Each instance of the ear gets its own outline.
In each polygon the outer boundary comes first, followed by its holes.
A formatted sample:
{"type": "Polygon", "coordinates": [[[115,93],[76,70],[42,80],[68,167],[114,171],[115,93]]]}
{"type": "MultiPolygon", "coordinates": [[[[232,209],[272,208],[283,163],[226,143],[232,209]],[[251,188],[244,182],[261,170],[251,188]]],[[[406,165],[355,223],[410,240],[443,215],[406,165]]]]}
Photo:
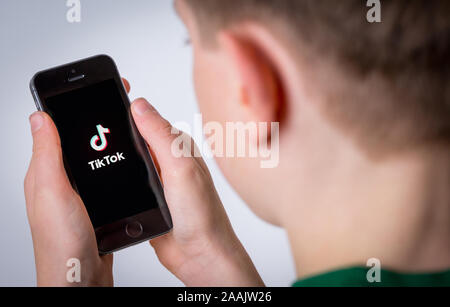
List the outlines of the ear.
{"type": "Polygon", "coordinates": [[[231,67],[236,78],[239,94],[239,104],[243,108],[244,116],[247,121],[261,123],[267,123],[267,135],[260,135],[259,138],[264,137],[270,138],[270,131],[271,123],[279,121],[281,105],[283,104],[283,93],[279,77],[275,68],[274,64],[264,51],[264,46],[258,44],[257,40],[253,40],[247,36],[240,36],[230,31],[221,31],[218,36],[218,41],[222,50],[230,61],[231,67]]]}

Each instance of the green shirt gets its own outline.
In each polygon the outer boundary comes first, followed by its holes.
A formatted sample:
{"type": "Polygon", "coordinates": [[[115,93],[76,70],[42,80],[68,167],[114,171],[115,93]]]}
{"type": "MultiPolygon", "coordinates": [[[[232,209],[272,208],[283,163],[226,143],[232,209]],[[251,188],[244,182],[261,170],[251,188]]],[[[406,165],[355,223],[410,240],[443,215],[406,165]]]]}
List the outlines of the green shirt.
{"type": "Polygon", "coordinates": [[[450,287],[450,270],[448,271],[436,273],[412,274],[397,273],[392,271],[384,270],[380,270],[380,282],[374,282],[370,283],[367,278],[367,274],[371,267],[353,267],[329,272],[297,281],[292,285],[295,287],[343,287],[347,286],[354,287],[417,287],[421,286],[430,287],[450,287]]]}

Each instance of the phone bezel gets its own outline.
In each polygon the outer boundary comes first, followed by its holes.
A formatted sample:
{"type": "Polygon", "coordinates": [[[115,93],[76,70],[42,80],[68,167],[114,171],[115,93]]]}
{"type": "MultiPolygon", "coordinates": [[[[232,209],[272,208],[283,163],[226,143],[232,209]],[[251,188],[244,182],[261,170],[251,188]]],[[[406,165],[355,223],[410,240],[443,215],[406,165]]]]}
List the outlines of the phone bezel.
{"type": "MultiPolygon", "coordinates": [[[[100,254],[107,254],[170,232],[173,227],[171,216],[165,199],[162,184],[149,150],[138,130],[131,115],[129,98],[114,60],[109,55],[99,55],[67,64],[42,71],[35,74],[30,83],[30,88],[38,110],[49,113],[45,103],[47,98],[108,80],[114,79],[119,91],[128,114],[137,149],[145,160],[150,177],[150,184],[158,202],[158,208],[152,209],[131,217],[126,217],[110,224],[99,227],[95,229],[98,247],[100,254]],[[142,225],[143,233],[139,237],[133,238],[126,233],[126,226],[136,222],[142,225]],[[76,77],[82,75],[81,79],[76,77]],[[75,70],[75,75],[71,72],[75,70]]],[[[77,190],[76,184],[70,173],[70,169],[65,161],[66,171],[73,187],[77,190]]]]}

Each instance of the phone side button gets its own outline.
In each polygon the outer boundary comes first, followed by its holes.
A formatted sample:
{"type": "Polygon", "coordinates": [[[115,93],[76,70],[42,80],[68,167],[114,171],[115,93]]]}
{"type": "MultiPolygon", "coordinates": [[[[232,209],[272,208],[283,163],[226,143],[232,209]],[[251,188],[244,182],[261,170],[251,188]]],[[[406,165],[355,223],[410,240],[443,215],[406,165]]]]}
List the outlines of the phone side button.
{"type": "Polygon", "coordinates": [[[142,224],[137,221],[133,221],[133,222],[128,223],[125,228],[125,231],[128,236],[132,238],[137,238],[141,236],[143,232],[143,228],[142,224]]]}

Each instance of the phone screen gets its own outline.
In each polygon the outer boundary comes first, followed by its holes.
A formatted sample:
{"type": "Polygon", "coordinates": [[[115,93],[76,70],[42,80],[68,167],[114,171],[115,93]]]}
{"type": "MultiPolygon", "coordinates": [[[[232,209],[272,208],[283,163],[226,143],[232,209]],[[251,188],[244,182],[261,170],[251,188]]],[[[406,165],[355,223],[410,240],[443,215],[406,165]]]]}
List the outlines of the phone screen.
{"type": "Polygon", "coordinates": [[[159,207],[151,186],[151,176],[155,176],[147,167],[144,157],[144,153],[140,153],[134,137],[129,112],[125,105],[115,80],[111,79],[92,85],[47,98],[45,102],[49,113],[56,125],[59,132],[66,165],[74,180],[75,185],[86,207],[94,227],[100,227],[114,222],[159,207]]]}

